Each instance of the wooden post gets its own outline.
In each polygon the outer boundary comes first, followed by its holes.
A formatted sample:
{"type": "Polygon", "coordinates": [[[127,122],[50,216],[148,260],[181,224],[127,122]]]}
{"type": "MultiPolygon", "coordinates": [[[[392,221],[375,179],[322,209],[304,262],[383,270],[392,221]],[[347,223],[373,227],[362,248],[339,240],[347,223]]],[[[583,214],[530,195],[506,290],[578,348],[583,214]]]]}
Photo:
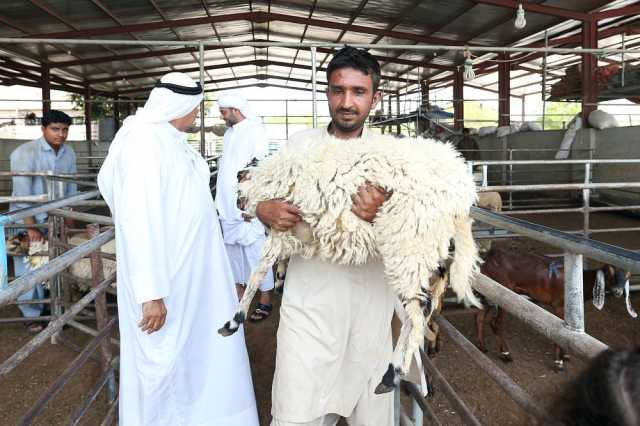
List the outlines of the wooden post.
{"type": "MultiPolygon", "coordinates": [[[[95,297],[96,325],[98,331],[102,331],[107,325],[109,321],[105,292],[102,292],[95,297]]],[[[102,260],[101,249],[100,247],[90,255],[92,279],[92,288],[96,288],[103,280],[103,267],[102,260]]],[[[106,371],[109,367],[112,357],[110,338],[105,338],[100,345],[100,361],[102,370],[106,371]]],[[[113,402],[116,396],[115,387],[115,376],[113,375],[108,379],[107,386],[107,393],[109,402],[113,402]]],[[[100,226],[97,224],[90,224],[86,227],[89,238],[94,238],[100,234],[100,226]]]]}

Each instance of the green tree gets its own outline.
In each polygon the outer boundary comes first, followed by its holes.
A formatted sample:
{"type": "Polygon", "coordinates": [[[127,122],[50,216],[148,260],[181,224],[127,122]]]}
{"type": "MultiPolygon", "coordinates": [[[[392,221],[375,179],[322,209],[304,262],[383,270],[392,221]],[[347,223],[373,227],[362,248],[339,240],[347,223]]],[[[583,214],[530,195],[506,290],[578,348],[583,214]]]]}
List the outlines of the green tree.
{"type": "MultiPolygon", "coordinates": [[[[576,114],[580,113],[582,104],[573,102],[547,102],[545,107],[544,126],[544,130],[564,129],[576,114]]],[[[538,120],[539,124],[543,124],[543,117],[541,116],[538,120]]]]}
{"type": "MultiPolygon", "coordinates": [[[[113,117],[113,101],[109,98],[101,96],[93,96],[90,103],[91,109],[91,119],[94,120],[107,117],[113,117]]],[[[78,111],[84,111],[85,103],[84,96],[76,93],[70,94],[70,99],[73,105],[73,110],[78,111]]]]}

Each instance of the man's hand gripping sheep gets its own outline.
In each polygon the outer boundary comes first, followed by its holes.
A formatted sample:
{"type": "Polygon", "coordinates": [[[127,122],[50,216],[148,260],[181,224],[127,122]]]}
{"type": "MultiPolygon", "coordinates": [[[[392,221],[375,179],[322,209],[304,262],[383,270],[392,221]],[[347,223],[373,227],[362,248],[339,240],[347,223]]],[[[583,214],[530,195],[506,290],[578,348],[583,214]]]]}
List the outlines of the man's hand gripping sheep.
{"type": "Polygon", "coordinates": [[[252,299],[263,276],[276,261],[297,255],[307,258],[318,256],[325,260],[344,265],[363,265],[370,259],[380,258],[383,262],[388,284],[398,297],[406,312],[408,320],[404,323],[388,369],[375,393],[390,392],[408,370],[414,353],[423,343],[425,334],[430,337],[428,322],[447,284],[446,275],[459,300],[479,306],[470,286],[473,276],[478,270],[477,250],[471,232],[470,206],[476,201],[475,185],[463,161],[450,145],[424,139],[401,140],[388,136],[376,135],[366,140],[308,140],[303,149],[292,147],[283,149],[251,170],[249,179],[239,185],[240,192],[247,200],[247,213],[254,215],[258,202],[281,199],[297,207],[302,220],[291,229],[284,232],[272,229],[265,244],[261,261],[252,273],[237,312],[218,332],[224,336],[232,335],[245,320],[252,299]],[[382,204],[372,224],[360,219],[352,211],[352,195],[368,182],[392,195],[382,204]],[[455,248],[453,259],[449,263],[449,249],[452,244],[455,248]]]}

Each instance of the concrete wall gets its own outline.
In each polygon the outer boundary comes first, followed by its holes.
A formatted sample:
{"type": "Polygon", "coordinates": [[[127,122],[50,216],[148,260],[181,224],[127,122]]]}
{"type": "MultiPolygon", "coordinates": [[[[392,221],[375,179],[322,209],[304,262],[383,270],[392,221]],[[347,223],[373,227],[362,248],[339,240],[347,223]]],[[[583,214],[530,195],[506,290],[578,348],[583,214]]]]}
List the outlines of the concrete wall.
{"type": "MultiPolygon", "coordinates": [[[[640,159],[640,127],[634,126],[601,130],[593,129],[582,129],[578,131],[571,148],[570,159],[640,159]]],[[[560,145],[564,134],[563,130],[538,132],[523,132],[500,138],[493,135],[477,139],[481,150],[490,150],[482,153],[482,160],[509,160],[509,150],[513,150],[513,160],[549,160],[553,159],[560,145]],[[523,152],[519,149],[540,150],[523,152]]],[[[513,184],[584,182],[584,169],[583,165],[571,166],[540,166],[533,165],[513,167],[513,184]]],[[[598,165],[592,169],[592,182],[640,182],[640,165],[614,165],[598,165]]],[[[640,190],[604,190],[598,192],[604,202],[640,204],[640,190]]],[[[492,184],[508,180],[508,167],[494,167],[489,169],[492,184]]]]}

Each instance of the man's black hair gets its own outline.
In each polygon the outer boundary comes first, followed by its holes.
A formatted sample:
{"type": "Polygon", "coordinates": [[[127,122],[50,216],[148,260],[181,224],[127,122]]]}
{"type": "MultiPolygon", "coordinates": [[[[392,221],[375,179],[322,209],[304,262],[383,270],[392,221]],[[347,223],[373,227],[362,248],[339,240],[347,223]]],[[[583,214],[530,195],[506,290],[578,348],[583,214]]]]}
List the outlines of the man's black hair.
{"type": "Polygon", "coordinates": [[[470,134],[470,128],[463,128],[463,134],[470,134]]]}
{"type": "Polygon", "coordinates": [[[373,90],[376,91],[379,86],[381,76],[379,63],[377,61],[368,51],[359,49],[350,46],[346,46],[337,52],[336,52],[327,67],[326,71],[327,81],[329,81],[332,73],[336,70],[344,68],[352,68],[360,71],[366,75],[371,75],[373,84],[373,90]]]}
{"type": "Polygon", "coordinates": [[[61,111],[57,110],[51,110],[43,114],[42,121],[42,126],[45,127],[52,123],[60,123],[64,124],[71,125],[72,121],[71,117],[65,113],[61,111]]]}

